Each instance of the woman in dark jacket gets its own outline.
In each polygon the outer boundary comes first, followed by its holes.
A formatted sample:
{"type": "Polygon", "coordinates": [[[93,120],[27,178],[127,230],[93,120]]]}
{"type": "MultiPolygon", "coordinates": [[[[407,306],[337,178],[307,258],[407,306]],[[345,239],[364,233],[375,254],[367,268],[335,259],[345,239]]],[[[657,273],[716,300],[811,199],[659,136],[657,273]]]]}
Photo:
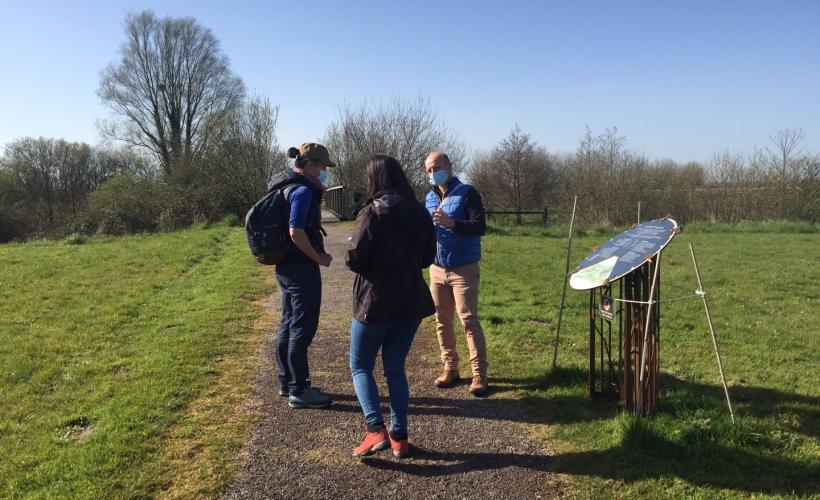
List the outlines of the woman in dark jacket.
{"type": "Polygon", "coordinates": [[[352,453],[358,458],[391,446],[395,457],[408,456],[407,421],[409,389],[404,367],[405,361],[421,319],[435,313],[435,307],[421,270],[431,265],[436,251],[436,239],[430,215],[417,200],[401,166],[393,157],[374,154],[367,165],[368,188],[367,201],[359,212],[346,256],[347,266],[357,274],[353,291],[353,318],[351,332],[350,363],[354,387],[365,417],[367,430],[363,442],[352,453]],[[389,435],[382,414],[378,390],[373,374],[376,357],[381,349],[385,376],[389,390],[391,417],[389,435]]]}

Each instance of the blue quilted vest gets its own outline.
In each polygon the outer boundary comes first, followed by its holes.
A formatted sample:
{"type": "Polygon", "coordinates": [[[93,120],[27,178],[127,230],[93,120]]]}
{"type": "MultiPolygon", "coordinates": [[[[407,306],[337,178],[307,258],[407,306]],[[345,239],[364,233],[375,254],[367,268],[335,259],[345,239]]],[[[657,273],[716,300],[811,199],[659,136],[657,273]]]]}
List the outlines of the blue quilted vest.
{"type": "MultiPolygon", "coordinates": [[[[437,241],[437,254],[433,262],[438,266],[446,268],[453,268],[479,261],[481,257],[481,236],[469,236],[457,234],[451,229],[436,225],[437,241]]],[[[472,186],[462,183],[457,177],[452,177],[449,184],[443,200],[440,199],[438,193],[432,190],[427,194],[425,206],[431,215],[441,206],[445,213],[453,219],[466,220],[468,216],[465,205],[465,196],[472,186]]]]}

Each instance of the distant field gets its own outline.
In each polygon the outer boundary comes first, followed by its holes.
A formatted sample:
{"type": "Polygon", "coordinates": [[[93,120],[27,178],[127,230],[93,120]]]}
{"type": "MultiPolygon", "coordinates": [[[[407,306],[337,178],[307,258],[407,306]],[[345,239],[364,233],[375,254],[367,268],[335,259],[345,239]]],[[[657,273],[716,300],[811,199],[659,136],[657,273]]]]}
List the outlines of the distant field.
{"type": "Polygon", "coordinates": [[[252,302],[270,287],[259,274],[259,267],[248,256],[241,229],[218,226],[159,235],[93,239],[71,238],[66,241],[0,245],[0,493],[0,497],[35,495],[39,497],[66,498],[151,496],[164,492],[189,497],[216,492],[231,475],[237,450],[244,440],[252,415],[240,412],[237,405],[247,397],[248,381],[256,366],[255,347],[260,340],[251,328],[260,311],[252,302]]]}
{"type": "MultiPolygon", "coordinates": [[[[566,228],[523,228],[493,227],[483,244],[481,315],[488,337],[492,379],[521,389],[518,395],[531,401],[532,412],[521,420],[543,425],[535,437],[557,448],[555,471],[567,475],[572,491],[581,496],[710,497],[758,495],[820,495],[820,352],[820,233],[811,224],[753,223],[732,227],[694,224],[673,240],[663,256],[664,298],[691,294],[697,287],[686,243],[694,243],[711,308],[738,421],[732,425],[726,408],[702,302],[695,298],[662,305],[661,342],[662,401],[659,415],[638,421],[607,403],[595,403],[587,398],[588,345],[587,292],[568,291],[557,371],[551,372],[552,348],[562,287],[566,250],[566,228]]],[[[573,244],[572,266],[577,265],[592,248],[617,233],[608,229],[578,228],[573,244]]]]}

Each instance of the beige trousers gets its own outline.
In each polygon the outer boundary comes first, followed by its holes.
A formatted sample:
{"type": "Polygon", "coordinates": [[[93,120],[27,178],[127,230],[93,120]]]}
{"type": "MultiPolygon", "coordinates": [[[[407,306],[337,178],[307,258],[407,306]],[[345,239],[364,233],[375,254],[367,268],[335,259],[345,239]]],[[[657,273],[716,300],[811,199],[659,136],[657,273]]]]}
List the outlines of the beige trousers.
{"type": "Polygon", "coordinates": [[[467,265],[449,269],[440,267],[434,264],[430,266],[430,289],[436,308],[437,333],[445,370],[458,370],[458,357],[453,318],[456,311],[465,331],[473,375],[487,376],[487,361],[485,337],[478,317],[478,297],[480,278],[480,266],[478,261],[467,265]]]}

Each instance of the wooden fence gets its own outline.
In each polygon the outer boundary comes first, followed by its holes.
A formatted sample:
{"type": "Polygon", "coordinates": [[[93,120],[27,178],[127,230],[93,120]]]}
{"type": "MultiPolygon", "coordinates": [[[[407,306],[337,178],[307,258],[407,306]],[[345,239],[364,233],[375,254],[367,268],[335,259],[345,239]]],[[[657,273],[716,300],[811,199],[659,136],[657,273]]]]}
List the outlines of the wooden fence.
{"type": "MultiPolygon", "coordinates": [[[[341,220],[348,220],[354,217],[353,212],[364,194],[358,190],[351,189],[345,186],[336,186],[326,190],[324,197],[324,208],[332,212],[341,220]]],[[[509,211],[489,210],[485,212],[488,219],[499,216],[515,216],[515,222],[518,226],[522,224],[522,216],[527,215],[533,215],[538,216],[539,223],[544,226],[548,225],[549,217],[549,211],[547,207],[540,211],[509,211]]]]}
{"type": "Polygon", "coordinates": [[[549,211],[546,206],[542,211],[502,211],[490,210],[486,211],[487,219],[491,218],[495,216],[507,216],[514,215],[517,226],[522,224],[522,215],[541,215],[540,224],[544,226],[548,225],[549,215],[549,211]]]}

